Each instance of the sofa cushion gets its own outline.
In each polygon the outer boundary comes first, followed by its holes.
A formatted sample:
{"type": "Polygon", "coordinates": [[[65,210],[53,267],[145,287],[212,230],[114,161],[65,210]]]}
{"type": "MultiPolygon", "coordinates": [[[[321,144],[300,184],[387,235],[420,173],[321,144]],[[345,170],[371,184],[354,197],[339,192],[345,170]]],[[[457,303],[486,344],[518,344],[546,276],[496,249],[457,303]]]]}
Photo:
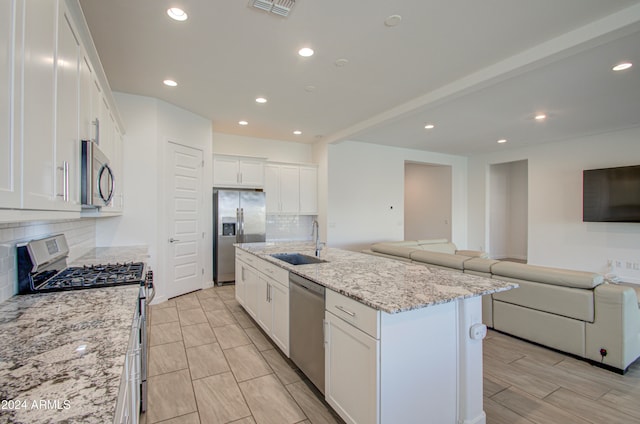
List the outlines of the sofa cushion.
{"type": "Polygon", "coordinates": [[[493,302],[493,321],[495,329],[547,346],[583,357],[585,353],[585,328],[588,324],[583,321],[568,318],[498,301],[493,302]]]}
{"type": "Polygon", "coordinates": [[[554,285],[587,289],[591,289],[603,283],[603,276],[596,273],[581,271],[576,271],[556,268],[537,266],[506,261],[502,261],[491,266],[491,271],[494,275],[554,285]]]}
{"type": "Polygon", "coordinates": [[[484,273],[491,273],[491,267],[495,264],[499,262],[498,260],[489,259],[478,257],[472,257],[472,258],[464,262],[464,269],[467,270],[479,272],[484,273]]]}
{"type": "Polygon", "coordinates": [[[423,245],[432,244],[440,244],[447,243],[450,241],[449,240],[445,238],[440,238],[442,239],[427,239],[417,240],[417,244],[423,245]]]}
{"type": "Polygon", "coordinates": [[[506,281],[515,282],[519,284],[519,288],[493,294],[493,298],[500,301],[536,310],[563,316],[583,321],[594,322],[594,295],[593,290],[589,290],[531,282],[526,280],[514,279],[506,277],[494,276],[495,279],[506,281]]]}
{"type": "Polygon", "coordinates": [[[398,246],[417,247],[419,246],[419,243],[415,240],[402,240],[404,241],[387,242],[388,244],[392,244],[398,246]]]}
{"type": "Polygon", "coordinates": [[[410,257],[413,261],[442,266],[444,267],[462,270],[464,269],[464,261],[471,259],[466,256],[422,250],[414,250],[410,255],[410,257]]]}
{"type": "Polygon", "coordinates": [[[382,242],[371,245],[371,250],[375,252],[382,253],[387,255],[403,257],[409,259],[411,253],[418,249],[415,247],[409,247],[401,245],[394,243],[386,243],[382,242]]]}
{"type": "Polygon", "coordinates": [[[418,247],[419,249],[427,251],[444,253],[449,254],[455,254],[457,249],[455,243],[445,242],[439,243],[420,243],[419,241],[418,247]]]}
{"type": "Polygon", "coordinates": [[[477,250],[457,250],[456,249],[455,254],[472,257],[487,258],[488,258],[488,254],[486,252],[477,250]]]}

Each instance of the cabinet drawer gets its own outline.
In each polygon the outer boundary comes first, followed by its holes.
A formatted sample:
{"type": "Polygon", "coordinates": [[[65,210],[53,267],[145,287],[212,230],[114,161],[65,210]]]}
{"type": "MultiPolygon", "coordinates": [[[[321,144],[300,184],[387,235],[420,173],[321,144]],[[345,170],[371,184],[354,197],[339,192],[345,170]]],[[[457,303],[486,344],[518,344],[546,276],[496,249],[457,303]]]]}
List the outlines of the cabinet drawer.
{"type": "Polygon", "coordinates": [[[288,288],[289,286],[289,273],[287,270],[280,267],[267,261],[260,259],[258,263],[258,269],[260,272],[288,288]]]}
{"type": "Polygon", "coordinates": [[[337,293],[331,290],[326,290],[326,310],[337,316],[373,337],[379,340],[379,312],[374,309],[346,296],[337,293]]]}
{"type": "Polygon", "coordinates": [[[236,258],[247,264],[252,266],[256,268],[258,267],[258,262],[261,262],[261,260],[255,256],[238,248],[236,248],[236,258]]]}

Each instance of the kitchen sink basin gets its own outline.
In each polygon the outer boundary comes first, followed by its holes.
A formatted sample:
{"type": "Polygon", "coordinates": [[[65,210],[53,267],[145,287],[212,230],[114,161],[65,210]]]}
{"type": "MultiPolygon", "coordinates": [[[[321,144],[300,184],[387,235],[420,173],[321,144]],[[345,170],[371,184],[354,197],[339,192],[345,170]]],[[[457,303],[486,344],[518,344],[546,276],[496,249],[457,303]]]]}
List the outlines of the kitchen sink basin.
{"type": "Polygon", "coordinates": [[[328,262],[326,261],[314,256],[311,256],[298,253],[281,253],[277,254],[271,254],[271,256],[275,258],[283,261],[288,263],[292,265],[301,265],[321,263],[328,262]]]}

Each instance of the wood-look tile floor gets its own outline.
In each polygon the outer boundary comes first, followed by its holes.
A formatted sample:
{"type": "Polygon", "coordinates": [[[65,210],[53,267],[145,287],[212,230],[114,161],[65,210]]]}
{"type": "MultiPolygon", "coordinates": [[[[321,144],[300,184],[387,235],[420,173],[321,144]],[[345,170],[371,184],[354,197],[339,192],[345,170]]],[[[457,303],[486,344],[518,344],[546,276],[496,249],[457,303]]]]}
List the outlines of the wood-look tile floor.
{"type": "MultiPolygon", "coordinates": [[[[342,422],[318,396],[295,367],[267,338],[235,300],[233,286],[224,286],[199,291],[151,307],[149,365],[148,412],[141,419],[148,424],[196,424],[235,423],[239,424],[338,423],[342,422]]],[[[578,359],[490,330],[484,345],[484,406],[488,424],[640,423],[640,360],[635,362],[624,376],[598,368],[578,359]]]]}
{"type": "Polygon", "coordinates": [[[148,408],[141,421],[147,424],[207,424],[226,423],[249,424],[280,424],[311,423],[333,424],[342,422],[319,397],[296,367],[282,355],[235,300],[234,285],[208,289],[185,295],[151,307],[149,333],[148,408]]]}

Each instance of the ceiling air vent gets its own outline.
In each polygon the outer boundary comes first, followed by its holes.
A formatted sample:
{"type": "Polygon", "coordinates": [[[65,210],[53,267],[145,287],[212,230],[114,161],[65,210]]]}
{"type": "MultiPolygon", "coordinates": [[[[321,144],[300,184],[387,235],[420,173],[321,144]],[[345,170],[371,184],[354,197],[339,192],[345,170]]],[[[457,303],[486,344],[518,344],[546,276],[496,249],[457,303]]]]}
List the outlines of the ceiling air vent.
{"type": "Polygon", "coordinates": [[[280,16],[287,17],[289,14],[295,3],[295,0],[276,0],[272,1],[266,0],[250,0],[249,4],[253,7],[261,10],[275,14],[280,16]]]}

